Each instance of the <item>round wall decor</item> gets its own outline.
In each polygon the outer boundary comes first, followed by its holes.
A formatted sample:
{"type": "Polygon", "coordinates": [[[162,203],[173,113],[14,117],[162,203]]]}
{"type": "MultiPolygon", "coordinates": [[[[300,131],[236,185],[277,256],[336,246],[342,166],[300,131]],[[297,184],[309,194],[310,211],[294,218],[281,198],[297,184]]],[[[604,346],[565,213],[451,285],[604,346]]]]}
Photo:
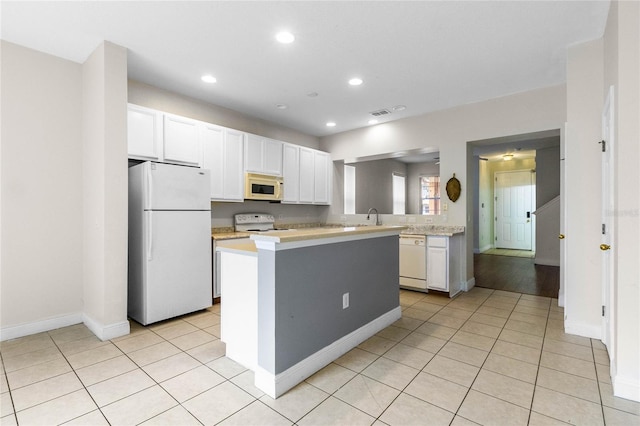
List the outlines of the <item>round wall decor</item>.
{"type": "Polygon", "coordinates": [[[459,180],[455,177],[455,173],[454,173],[452,178],[447,182],[446,187],[447,194],[450,200],[454,202],[459,198],[461,191],[461,185],[459,180]]]}

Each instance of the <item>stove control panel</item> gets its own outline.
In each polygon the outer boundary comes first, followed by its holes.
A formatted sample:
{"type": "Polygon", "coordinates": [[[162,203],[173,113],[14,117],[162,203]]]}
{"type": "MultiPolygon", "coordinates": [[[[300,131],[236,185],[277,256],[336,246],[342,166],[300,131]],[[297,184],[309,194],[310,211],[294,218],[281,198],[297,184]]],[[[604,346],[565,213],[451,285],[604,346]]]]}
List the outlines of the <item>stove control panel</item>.
{"type": "Polygon", "coordinates": [[[250,214],[244,213],[246,214],[235,214],[235,223],[238,224],[259,224],[259,223],[263,224],[274,223],[275,221],[274,215],[270,214],[260,213],[248,213],[250,214]]]}

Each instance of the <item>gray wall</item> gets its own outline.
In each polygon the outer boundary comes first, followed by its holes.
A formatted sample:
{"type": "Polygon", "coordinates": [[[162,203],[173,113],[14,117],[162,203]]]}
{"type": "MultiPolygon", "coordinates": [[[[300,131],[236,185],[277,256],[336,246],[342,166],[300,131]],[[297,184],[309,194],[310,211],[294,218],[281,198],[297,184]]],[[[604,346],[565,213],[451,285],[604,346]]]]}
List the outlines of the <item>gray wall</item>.
{"type": "Polygon", "coordinates": [[[560,194],[560,146],[536,150],[536,208],[539,208],[560,194]]]}
{"type": "Polygon", "coordinates": [[[391,159],[386,160],[367,161],[351,164],[356,167],[356,214],[362,214],[367,213],[368,209],[375,207],[380,214],[391,214],[393,210],[392,176],[394,172],[407,176],[407,164],[391,159]]]}
{"type": "Polygon", "coordinates": [[[398,270],[398,236],[392,236],[272,252],[260,250],[258,264],[261,285],[258,290],[260,303],[258,317],[258,364],[272,373],[278,374],[339,339],[399,306],[398,270]],[[342,295],[348,292],[350,296],[350,307],[342,310],[342,295]],[[270,269],[274,260],[271,256],[275,256],[276,271],[270,269]],[[272,309],[275,302],[275,317],[272,309]]]}

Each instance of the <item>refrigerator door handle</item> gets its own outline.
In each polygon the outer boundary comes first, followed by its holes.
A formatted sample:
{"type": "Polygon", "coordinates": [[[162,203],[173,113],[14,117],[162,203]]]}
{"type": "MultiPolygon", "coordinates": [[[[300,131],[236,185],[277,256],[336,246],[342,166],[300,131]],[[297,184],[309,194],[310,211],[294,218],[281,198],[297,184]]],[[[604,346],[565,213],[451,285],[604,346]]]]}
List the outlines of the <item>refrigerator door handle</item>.
{"type": "Polygon", "coordinates": [[[155,168],[153,164],[150,164],[149,169],[147,169],[147,173],[145,174],[146,178],[146,184],[147,188],[146,195],[146,204],[145,208],[147,209],[151,209],[152,208],[151,203],[152,198],[153,200],[153,179],[152,172],[155,168]]]}
{"type": "Polygon", "coordinates": [[[148,217],[147,224],[146,232],[147,246],[147,260],[151,262],[153,258],[152,254],[153,246],[153,222],[152,220],[153,216],[153,212],[148,211],[144,213],[146,213],[148,217]]]}

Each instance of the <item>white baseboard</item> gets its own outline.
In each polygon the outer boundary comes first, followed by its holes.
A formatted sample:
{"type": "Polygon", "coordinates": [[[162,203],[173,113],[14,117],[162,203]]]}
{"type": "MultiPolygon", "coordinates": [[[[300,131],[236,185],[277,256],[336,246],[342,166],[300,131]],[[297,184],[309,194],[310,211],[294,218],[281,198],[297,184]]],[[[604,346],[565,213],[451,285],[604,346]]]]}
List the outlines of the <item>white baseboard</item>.
{"type": "Polygon", "coordinates": [[[541,258],[537,256],[536,255],[534,262],[535,264],[542,265],[551,266],[555,266],[559,267],[560,265],[559,259],[547,258],[541,258]]]}
{"type": "Polygon", "coordinates": [[[627,399],[634,401],[640,402],[640,382],[637,376],[635,377],[624,377],[618,374],[611,378],[614,392],[614,396],[627,399]]]}
{"type": "Polygon", "coordinates": [[[313,354],[279,374],[275,375],[258,366],[255,372],[255,385],[272,398],[277,398],[319,370],[369,338],[401,318],[401,307],[397,307],[313,354]]]}
{"type": "Polygon", "coordinates": [[[85,314],[82,315],[83,322],[100,340],[104,341],[130,334],[130,325],[127,320],[112,324],[105,325],[96,321],[85,314]]]}
{"type": "Polygon", "coordinates": [[[0,329],[0,341],[8,340],[48,331],[72,325],[78,324],[83,322],[83,317],[82,313],[74,313],[57,317],[14,326],[4,327],[0,329]]]}
{"type": "Polygon", "coordinates": [[[466,292],[470,291],[474,286],[475,288],[475,277],[473,277],[465,282],[464,281],[463,290],[466,292]]]}
{"type": "Polygon", "coordinates": [[[587,337],[602,340],[602,329],[600,325],[596,326],[591,325],[582,323],[565,320],[564,324],[565,332],[569,334],[572,334],[584,337],[587,337]]]}
{"type": "Polygon", "coordinates": [[[493,248],[493,245],[489,244],[490,245],[486,245],[477,249],[474,249],[474,253],[478,254],[481,253],[482,253],[493,248]]]}

